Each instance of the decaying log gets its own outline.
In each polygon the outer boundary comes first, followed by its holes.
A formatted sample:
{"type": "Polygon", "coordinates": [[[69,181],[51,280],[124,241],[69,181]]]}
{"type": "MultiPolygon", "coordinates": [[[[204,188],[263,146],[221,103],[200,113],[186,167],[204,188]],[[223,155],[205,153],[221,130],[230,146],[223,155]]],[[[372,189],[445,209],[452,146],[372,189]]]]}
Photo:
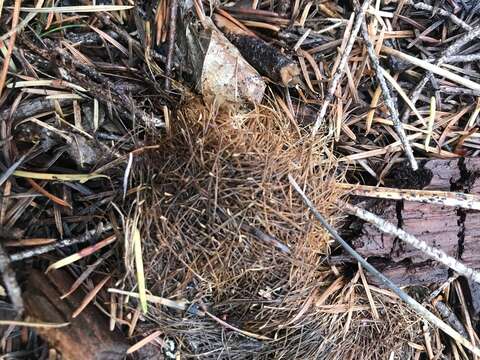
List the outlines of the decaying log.
{"type": "Polygon", "coordinates": [[[300,69],[293,61],[279,50],[258,37],[255,36],[221,15],[215,14],[213,18],[215,23],[225,35],[238,49],[242,55],[260,74],[265,76],[276,82],[278,82],[286,86],[292,86],[298,84],[300,77],[300,69]]]}
{"type": "MultiPolygon", "coordinates": [[[[433,204],[427,204],[398,200],[377,200],[367,199],[361,206],[397,225],[404,230],[433,247],[441,248],[447,254],[460,260],[466,265],[475,269],[480,269],[480,244],[476,240],[480,234],[480,212],[471,210],[461,210],[456,208],[433,204]]],[[[383,271],[400,285],[426,284],[445,281],[448,277],[448,269],[430,260],[420,251],[378,230],[371,224],[357,222],[349,226],[356,227],[356,235],[352,242],[355,249],[363,256],[371,258],[376,262],[384,264],[383,271]]],[[[480,194],[480,159],[470,159],[438,160],[427,160],[416,173],[403,165],[395,169],[392,177],[396,182],[390,186],[402,188],[466,192],[473,194],[480,194]]]]}
{"type": "Polygon", "coordinates": [[[76,318],[72,318],[72,314],[82,302],[83,294],[78,291],[63,300],[59,299],[61,295],[68,291],[73,282],[70,276],[64,271],[57,270],[49,272],[47,276],[37,271],[33,271],[29,278],[24,297],[27,319],[38,322],[62,323],[69,322],[70,326],[61,328],[38,328],[39,334],[62,354],[62,359],[107,360],[124,359],[128,345],[126,341],[117,331],[109,331],[108,320],[94,305],[88,305],[76,318]]]}

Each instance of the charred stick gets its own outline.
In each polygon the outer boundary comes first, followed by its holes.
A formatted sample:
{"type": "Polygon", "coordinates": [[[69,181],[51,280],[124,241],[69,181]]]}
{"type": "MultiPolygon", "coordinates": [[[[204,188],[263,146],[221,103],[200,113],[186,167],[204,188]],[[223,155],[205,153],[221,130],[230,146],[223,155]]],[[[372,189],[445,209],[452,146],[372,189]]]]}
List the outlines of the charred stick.
{"type": "Polygon", "coordinates": [[[170,85],[170,80],[172,73],[172,66],[175,47],[176,29],[177,18],[178,0],[171,0],[170,5],[169,23],[168,40],[168,49],[166,62],[165,79],[165,90],[169,91],[170,85]]]}
{"type": "Polygon", "coordinates": [[[300,196],[305,204],[315,217],[324,227],[328,232],[342,247],[345,251],[359,262],[365,269],[379,280],[381,284],[394,292],[403,301],[407,304],[418,314],[433,325],[437,327],[467,348],[474,354],[480,356],[480,349],[474,345],[450,326],[437,317],[396,285],[388,278],[369,263],[342,238],[337,232],[326,220],[315,207],[312,202],[291,175],[289,175],[289,180],[293,188],[300,196]]]}
{"type": "Polygon", "coordinates": [[[471,31],[472,27],[452,13],[443,9],[439,8],[435,9],[433,6],[426,4],[422,2],[417,2],[413,0],[410,0],[408,3],[416,9],[419,10],[424,10],[434,12],[437,14],[441,15],[441,16],[449,18],[452,22],[467,31],[471,31]]]}
{"type": "Polygon", "coordinates": [[[374,69],[375,69],[376,77],[381,87],[384,100],[386,105],[389,110],[395,130],[401,141],[408,159],[413,170],[418,170],[418,165],[415,158],[410,144],[407,138],[403,124],[400,120],[398,111],[394,101],[391,95],[390,90],[385,80],[384,71],[385,71],[381,66],[372,43],[369,37],[366,21],[363,21],[361,27],[362,36],[364,40],[371,63],[374,69]]]}
{"type": "Polygon", "coordinates": [[[225,35],[238,49],[244,58],[261,74],[276,82],[280,83],[285,86],[293,86],[297,84],[299,80],[300,70],[297,65],[291,59],[276,48],[263,40],[249,33],[221,15],[215,14],[214,19],[217,26],[222,30],[225,35]]]}
{"type": "Polygon", "coordinates": [[[350,34],[347,44],[343,53],[339,64],[335,72],[332,77],[332,80],[330,81],[327,93],[312,130],[312,136],[315,136],[318,130],[322,124],[328,107],[332,101],[338,84],[344,73],[345,67],[361,26],[364,20],[366,11],[370,3],[370,0],[365,0],[363,4],[357,13],[354,25],[350,34]]]}
{"type": "Polygon", "coordinates": [[[34,98],[36,99],[22,101],[20,105],[12,112],[12,108],[8,108],[0,112],[0,122],[10,120],[14,121],[21,120],[26,118],[31,117],[37,114],[49,111],[53,111],[55,108],[55,102],[58,102],[61,107],[67,106],[72,103],[72,99],[58,99],[54,100],[48,99],[42,97],[40,98],[34,98]]]}

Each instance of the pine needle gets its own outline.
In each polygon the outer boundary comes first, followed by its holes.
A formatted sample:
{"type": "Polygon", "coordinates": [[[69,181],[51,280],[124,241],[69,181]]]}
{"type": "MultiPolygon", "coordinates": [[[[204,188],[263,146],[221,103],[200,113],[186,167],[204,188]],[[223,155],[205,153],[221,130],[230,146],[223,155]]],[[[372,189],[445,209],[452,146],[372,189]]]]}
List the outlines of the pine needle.
{"type": "Polygon", "coordinates": [[[109,178],[108,176],[96,173],[86,174],[61,174],[45,173],[41,173],[19,170],[13,172],[13,175],[18,177],[36,179],[42,180],[61,181],[78,181],[81,183],[83,183],[93,179],[100,178],[109,178]]]}
{"type": "Polygon", "coordinates": [[[428,124],[427,135],[425,141],[425,148],[427,152],[428,152],[430,148],[429,146],[432,134],[436,113],[436,99],[433,95],[431,98],[430,107],[430,115],[428,124]]]}
{"type": "MultiPolygon", "coordinates": [[[[22,7],[19,10],[23,12],[36,13],[81,13],[98,12],[113,11],[128,10],[134,7],[131,5],[84,5],[82,6],[73,6],[51,7],[36,8],[22,7]]],[[[7,9],[11,9],[11,7],[6,7],[7,9]]]]}
{"type": "Polygon", "coordinates": [[[81,259],[94,253],[104,247],[112,243],[116,240],[116,236],[113,235],[93,245],[83,249],[76,253],[66,257],[52,264],[47,268],[46,273],[54,269],[58,269],[68,265],[81,259]]]}
{"type": "Polygon", "coordinates": [[[143,261],[141,239],[141,235],[136,225],[133,230],[132,238],[133,244],[134,255],[137,277],[138,286],[140,303],[143,313],[147,313],[148,308],[147,305],[146,287],[145,280],[143,261]]]}

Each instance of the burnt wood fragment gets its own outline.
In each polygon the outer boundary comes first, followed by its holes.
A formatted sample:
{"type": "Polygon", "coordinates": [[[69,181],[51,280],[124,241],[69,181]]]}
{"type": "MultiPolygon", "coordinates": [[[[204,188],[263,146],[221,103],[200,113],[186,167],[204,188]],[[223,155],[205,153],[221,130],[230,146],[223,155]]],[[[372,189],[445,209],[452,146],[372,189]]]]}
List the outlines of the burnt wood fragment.
{"type": "Polygon", "coordinates": [[[300,69],[291,59],[275,47],[241,28],[223,16],[215,15],[213,18],[215,23],[222,31],[228,39],[231,42],[236,46],[246,61],[250,63],[260,74],[286,86],[293,86],[299,83],[300,69]]]}

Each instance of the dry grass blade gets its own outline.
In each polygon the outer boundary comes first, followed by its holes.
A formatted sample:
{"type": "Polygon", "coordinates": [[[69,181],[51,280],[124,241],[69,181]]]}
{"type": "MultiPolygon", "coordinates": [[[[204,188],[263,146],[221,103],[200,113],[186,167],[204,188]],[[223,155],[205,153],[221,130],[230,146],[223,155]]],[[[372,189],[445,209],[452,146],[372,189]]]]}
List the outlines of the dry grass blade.
{"type": "Polygon", "coordinates": [[[14,88],[32,87],[36,87],[49,86],[63,88],[70,88],[82,92],[87,92],[87,90],[80,86],[66,81],[60,80],[48,80],[43,79],[39,80],[32,80],[18,81],[11,83],[7,84],[7,88],[16,89],[14,88]]]}
{"type": "Polygon", "coordinates": [[[114,39],[109,35],[103,31],[93,26],[91,26],[89,27],[101,36],[101,37],[111,44],[116,48],[123,53],[123,54],[128,55],[128,50],[116,40],[114,39]]]}
{"type": "Polygon", "coordinates": [[[370,305],[374,319],[378,321],[380,320],[380,317],[375,305],[370,289],[369,285],[367,281],[361,265],[360,263],[359,265],[359,271],[360,277],[370,305]]]}
{"type": "Polygon", "coordinates": [[[48,198],[53,202],[61,206],[70,208],[71,210],[72,206],[69,203],[58,197],[52,194],[47,191],[33,180],[27,178],[27,180],[34,190],[44,195],[48,198]]]}
{"type": "MultiPolygon", "coordinates": [[[[187,301],[176,301],[154,295],[146,294],[145,299],[149,302],[153,304],[157,304],[175,309],[184,311],[187,310],[187,301]]],[[[108,291],[112,293],[124,295],[135,298],[140,298],[140,293],[131,292],[113,288],[109,288],[108,291]]]]}
{"type": "Polygon", "coordinates": [[[205,314],[217,322],[221,325],[229,329],[239,333],[245,336],[257,339],[258,340],[271,340],[271,339],[265,336],[260,335],[243,330],[240,329],[226,322],[215,316],[207,311],[205,311],[205,314]]]}
{"type": "Polygon", "coordinates": [[[425,120],[415,106],[411,101],[408,96],[403,90],[396,80],[386,71],[383,69],[380,70],[383,72],[383,76],[387,79],[394,89],[399,93],[402,98],[407,104],[422,123],[426,126],[426,122],[425,120]]]}
{"type": "Polygon", "coordinates": [[[73,293],[95,270],[104,260],[110,257],[113,253],[113,249],[110,249],[110,250],[100,256],[99,257],[93,264],[89,265],[87,269],[80,275],[70,287],[61,297],[61,299],[63,299],[67,297],[73,293]]]}
{"type": "Polygon", "coordinates": [[[365,133],[367,134],[370,132],[375,114],[376,109],[378,104],[378,102],[382,93],[381,87],[377,85],[377,87],[372,98],[370,105],[370,110],[368,113],[366,120],[366,128],[365,133]]]}

